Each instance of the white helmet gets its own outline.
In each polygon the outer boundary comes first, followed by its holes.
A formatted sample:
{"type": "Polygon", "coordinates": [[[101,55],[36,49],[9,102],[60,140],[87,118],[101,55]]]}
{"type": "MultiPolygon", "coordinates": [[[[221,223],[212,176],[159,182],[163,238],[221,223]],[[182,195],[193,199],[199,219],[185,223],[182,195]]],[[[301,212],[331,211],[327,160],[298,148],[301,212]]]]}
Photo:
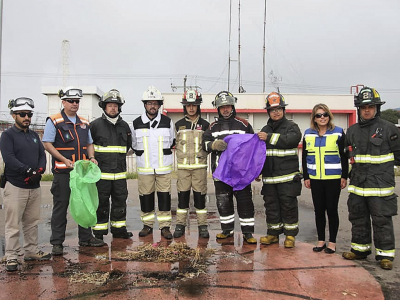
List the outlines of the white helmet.
{"type": "Polygon", "coordinates": [[[63,90],[62,89],[58,92],[58,96],[59,96],[61,100],[72,99],[81,99],[83,96],[82,90],[77,88],[72,87],[68,87],[63,90]]]}
{"type": "Polygon", "coordinates": [[[146,90],[143,94],[142,100],[145,104],[148,101],[158,101],[159,105],[163,105],[163,101],[164,99],[161,93],[158,89],[153,86],[149,86],[147,92],[146,90]]]}
{"type": "Polygon", "coordinates": [[[34,105],[34,103],[32,99],[25,97],[21,97],[14,100],[14,99],[9,100],[8,108],[11,110],[11,114],[12,113],[16,111],[33,111],[34,105]]]}

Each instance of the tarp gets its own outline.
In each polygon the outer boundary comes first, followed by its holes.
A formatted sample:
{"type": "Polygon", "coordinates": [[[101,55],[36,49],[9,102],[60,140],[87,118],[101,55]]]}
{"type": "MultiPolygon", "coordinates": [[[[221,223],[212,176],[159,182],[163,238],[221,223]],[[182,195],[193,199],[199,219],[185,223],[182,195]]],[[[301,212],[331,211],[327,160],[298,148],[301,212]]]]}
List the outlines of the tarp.
{"type": "Polygon", "coordinates": [[[86,228],[94,226],[97,222],[96,212],[99,204],[96,182],[100,180],[101,176],[101,170],[97,165],[87,160],[79,160],[74,163],[74,168],[70,173],[70,183],[69,183],[71,191],[69,208],[73,219],[82,227],[86,228]]]}
{"type": "Polygon", "coordinates": [[[260,140],[257,134],[233,134],[224,138],[224,140],[228,145],[226,150],[221,155],[216,169],[213,175],[213,177],[233,187],[233,190],[240,190],[244,188],[260,175],[266,158],[266,145],[265,141],[260,140]]]}

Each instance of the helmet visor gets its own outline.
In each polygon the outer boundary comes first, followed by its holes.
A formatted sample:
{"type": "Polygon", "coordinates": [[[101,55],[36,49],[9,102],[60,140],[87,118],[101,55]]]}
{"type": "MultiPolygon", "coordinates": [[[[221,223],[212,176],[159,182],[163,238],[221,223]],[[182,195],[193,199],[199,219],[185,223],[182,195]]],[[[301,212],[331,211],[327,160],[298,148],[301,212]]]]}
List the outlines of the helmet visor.
{"type": "Polygon", "coordinates": [[[26,104],[30,107],[33,108],[34,108],[34,103],[32,99],[23,97],[21,98],[19,98],[15,99],[14,104],[13,108],[14,107],[17,107],[22,106],[26,104]]]}

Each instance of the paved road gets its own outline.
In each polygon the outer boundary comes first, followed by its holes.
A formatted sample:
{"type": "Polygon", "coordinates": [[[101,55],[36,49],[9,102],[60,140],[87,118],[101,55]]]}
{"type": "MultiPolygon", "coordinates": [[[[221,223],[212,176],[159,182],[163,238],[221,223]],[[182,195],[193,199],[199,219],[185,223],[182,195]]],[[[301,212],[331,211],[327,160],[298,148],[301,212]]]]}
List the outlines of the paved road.
{"type": "MultiPolygon", "coordinates": [[[[390,271],[382,270],[371,255],[367,260],[357,262],[373,275],[381,285],[386,299],[398,299],[400,294],[400,259],[394,260],[394,269],[390,271]]],[[[300,232],[297,238],[300,241],[310,243],[310,254],[317,238],[316,233],[313,208],[310,191],[303,187],[302,195],[299,198],[300,232]]],[[[337,255],[341,255],[341,252],[350,250],[351,230],[351,225],[348,220],[347,203],[347,190],[342,192],[339,204],[340,226],[337,241],[337,255]]],[[[48,245],[50,233],[50,220],[52,205],[52,198],[50,192],[50,188],[51,182],[42,182],[42,200],[41,221],[39,227],[39,242],[48,245]]],[[[128,218],[127,222],[128,226],[131,230],[140,230],[142,226],[139,213],[139,204],[136,180],[128,180],[129,195],[128,200],[128,218]]],[[[256,210],[256,234],[265,234],[266,228],[263,201],[260,195],[261,184],[256,182],[253,186],[254,201],[256,210]]],[[[209,180],[208,191],[209,189],[208,204],[210,225],[210,229],[215,230],[219,229],[218,215],[216,210],[214,188],[211,180],[209,180]]],[[[0,209],[0,256],[4,256],[4,210],[0,209]]],[[[69,221],[67,229],[67,237],[76,235],[76,225],[73,221],[69,221]]],[[[399,226],[400,220],[397,215],[394,219],[394,224],[396,239],[400,242],[400,230],[399,226]]],[[[174,183],[172,195],[173,200],[172,207],[176,209],[177,203],[177,195],[174,183]]],[[[190,226],[196,226],[195,215],[191,214],[191,218],[190,226]]],[[[400,190],[400,177],[397,181],[396,193],[399,194],[400,190]]],[[[399,247],[396,247],[397,253],[399,253],[399,247]]],[[[240,231],[239,225],[235,230],[240,231]]],[[[0,196],[0,204],[2,200],[0,196]]]]}

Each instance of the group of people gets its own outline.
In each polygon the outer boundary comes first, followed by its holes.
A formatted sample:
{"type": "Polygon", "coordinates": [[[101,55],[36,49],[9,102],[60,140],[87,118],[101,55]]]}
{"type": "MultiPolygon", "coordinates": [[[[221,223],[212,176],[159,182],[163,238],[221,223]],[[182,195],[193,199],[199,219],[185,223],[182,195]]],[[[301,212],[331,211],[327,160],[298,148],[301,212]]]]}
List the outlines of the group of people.
{"type": "MultiPolygon", "coordinates": [[[[118,90],[113,89],[103,95],[98,103],[104,114],[91,123],[77,114],[83,94],[81,89],[68,88],[59,92],[63,110],[47,119],[41,143],[38,134],[29,129],[35,103],[27,97],[9,101],[10,112],[15,122],[14,126],[3,133],[0,140],[0,147],[5,166],[1,180],[5,211],[6,271],[18,270],[18,255],[24,255],[25,260],[48,260],[53,255],[63,255],[70,192],[69,177],[75,161],[88,160],[99,166],[102,178],[97,182],[98,197],[97,222],[93,228],[78,227],[79,246],[99,247],[104,245],[103,236],[111,232],[114,238],[128,239],[132,237],[126,226],[127,175],[126,154],[132,148],[136,155],[141,219],[144,227],[139,232],[140,238],[152,234],[156,217],[163,239],[181,238],[185,233],[192,189],[200,238],[209,238],[206,203],[207,185],[207,156],[211,152],[211,169],[215,171],[228,145],[225,138],[234,134],[255,134],[252,126],[244,119],[237,117],[235,107],[237,100],[229,91],[218,92],[213,103],[218,112],[218,119],[210,124],[201,117],[202,94],[195,90],[185,90],[182,100],[184,117],[174,124],[171,119],[159,112],[164,100],[159,90],[151,85],[142,97],[145,112],[129,125],[120,115],[125,100],[118,90]],[[51,220],[51,234],[52,254],[38,250],[38,222],[40,218],[40,180],[46,166],[45,150],[51,154],[54,179],[51,188],[53,199],[53,210],[51,220]],[[178,202],[175,230],[171,233],[171,177],[174,148],[176,153],[178,202]],[[19,243],[20,226],[21,222],[24,236],[23,251],[19,243]],[[154,205],[157,192],[158,206],[154,205]]],[[[303,176],[305,187],[311,189],[318,240],[313,252],[335,253],[339,225],[338,204],[341,189],[345,188],[350,177],[348,208],[352,231],[351,251],[342,253],[345,259],[364,259],[371,253],[371,219],[377,260],[383,269],[392,269],[395,250],[392,216],[397,215],[397,196],[394,192],[394,165],[400,165],[400,148],[399,131],[394,125],[379,118],[380,108],[383,103],[376,89],[365,87],[355,96],[354,102],[358,112],[358,122],[350,127],[347,132],[333,123],[333,116],[326,104],[317,104],[312,110],[309,129],[304,132],[302,147],[302,174],[299,169],[298,147],[302,137],[299,126],[286,118],[284,97],[279,93],[273,92],[266,97],[267,123],[256,136],[266,144],[266,157],[261,173],[263,185],[262,189],[268,233],[259,240],[261,244],[268,245],[279,242],[279,234],[285,234],[284,248],[295,248],[295,238],[299,231],[298,204],[297,197],[301,194],[303,176]],[[325,237],[326,214],[329,222],[329,241],[325,237]]],[[[217,240],[233,237],[235,218],[233,196],[235,196],[243,240],[250,244],[257,244],[254,235],[254,207],[250,182],[243,188],[237,189],[214,177],[215,193],[222,231],[216,235],[217,240]]]]}

